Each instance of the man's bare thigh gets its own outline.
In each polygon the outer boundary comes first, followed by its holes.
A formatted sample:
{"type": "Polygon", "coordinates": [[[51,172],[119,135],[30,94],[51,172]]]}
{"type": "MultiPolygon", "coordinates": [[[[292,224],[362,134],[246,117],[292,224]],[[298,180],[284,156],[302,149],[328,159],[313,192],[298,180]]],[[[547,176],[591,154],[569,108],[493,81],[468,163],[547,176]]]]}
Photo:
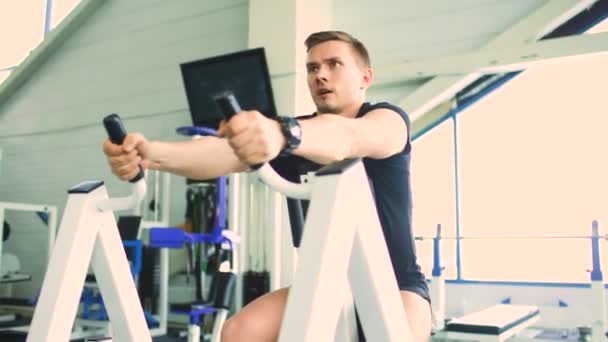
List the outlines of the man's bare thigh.
{"type": "Polygon", "coordinates": [[[246,334],[248,339],[252,341],[277,341],[280,328],[287,300],[288,290],[286,287],[278,290],[268,293],[254,300],[239,311],[236,315],[231,318],[238,327],[238,330],[246,334]]]}

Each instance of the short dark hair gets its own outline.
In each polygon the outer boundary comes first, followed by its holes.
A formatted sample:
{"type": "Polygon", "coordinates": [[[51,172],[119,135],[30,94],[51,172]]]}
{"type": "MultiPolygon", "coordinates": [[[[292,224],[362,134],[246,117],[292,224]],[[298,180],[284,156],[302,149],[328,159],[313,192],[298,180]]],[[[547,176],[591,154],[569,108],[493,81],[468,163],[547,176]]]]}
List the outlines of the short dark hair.
{"type": "Polygon", "coordinates": [[[365,67],[371,67],[371,64],[369,54],[365,46],[359,40],[355,38],[351,35],[345,32],[341,31],[322,31],[311,34],[305,41],[305,44],[307,48],[307,53],[313,47],[324,42],[331,41],[340,41],[348,43],[359,58],[365,67]]]}

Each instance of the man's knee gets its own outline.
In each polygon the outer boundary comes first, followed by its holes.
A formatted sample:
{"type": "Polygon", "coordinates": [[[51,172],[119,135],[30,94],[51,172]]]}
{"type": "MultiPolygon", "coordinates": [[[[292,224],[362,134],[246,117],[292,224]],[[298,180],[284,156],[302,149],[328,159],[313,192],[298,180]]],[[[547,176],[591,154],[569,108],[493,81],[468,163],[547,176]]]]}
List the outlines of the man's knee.
{"type": "Polygon", "coordinates": [[[269,341],[277,339],[278,334],[287,296],[287,289],[281,289],[265,295],[250,303],[238,313],[227,320],[223,326],[221,336],[223,342],[246,341],[269,341]]]}

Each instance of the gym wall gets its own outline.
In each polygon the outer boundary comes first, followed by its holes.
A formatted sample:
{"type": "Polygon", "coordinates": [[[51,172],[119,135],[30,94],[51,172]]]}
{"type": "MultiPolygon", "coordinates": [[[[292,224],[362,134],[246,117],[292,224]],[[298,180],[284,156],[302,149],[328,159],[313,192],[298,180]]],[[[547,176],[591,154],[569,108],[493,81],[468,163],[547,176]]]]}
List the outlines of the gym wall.
{"type": "MultiPolygon", "coordinates": [[[[115,112],[122,116],[129,131],[142,131],[149,139],[181,140],[174,131],[177,126],[191,124],[179,67],[180,63],[245,49],[247,45],[248,1],[197,1],[106,0],[65,42],[43,65],[31,74],[29,79],[0,106],[0,144],[3,150],[3,171],[0,181],[0,198],[4,201],[57,205],[61,219],[66,199],[66,190],[82,180],[95,179],[105,180],[111,196],[123,196],[129,192],[128,185],[117,180],[110,172],[100,147],[106,135],[101,122],[105,115],[115,112]]],[[[40,286],[46,266],[47,231],[18,215],[11,222],[13,233],[4,248],[20,257],[23,271],[33,276],[33,281],[15,287],[15,296],[33,296],[40,286]]],[[[171,223],[182,223],[185,211],[185,180],[179,177],[172,177],[171,223]]],[[[84,0],[69,16],[79,15],[78,9],[92,1],[84,0]]],[[[52,34],[62,34],[60,25],[52,34]]]]}

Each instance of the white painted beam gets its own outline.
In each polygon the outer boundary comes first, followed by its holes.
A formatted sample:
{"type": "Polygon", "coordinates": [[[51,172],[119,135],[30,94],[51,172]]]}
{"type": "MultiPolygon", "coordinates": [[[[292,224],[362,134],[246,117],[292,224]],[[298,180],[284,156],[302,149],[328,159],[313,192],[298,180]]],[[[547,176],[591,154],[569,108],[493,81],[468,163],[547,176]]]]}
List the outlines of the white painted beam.
{"type": "MultiPolygon", "coordinates": [[[[483,46],[479,51],[491,51],[503,47],[532,42],[536,41],[541,37],[567,21],[596,2],[596,0],[561,0],[559,1],[548,1],[541,7],[483,46]]],[[[433,103],[441,103],[457,92],[473,82],[479,74],[466,74],[461,78],[455,79],[456,75],[435,77],[418,90],[410,94],[399,102],[409,113],[413,113],[412,120],[419,118],[431,109],[433,103]]],[[[381,72],[375,74],[380,83],[383,77],[389,78],[381,72]]]]}
{"type": "Polygon", "coordinates": [[[510,28],[485,45],[482,49],[490,49],[499,48],[516,44],[533,42],[538,40],[558,27],[594,4],[598,0],[562,0],[558,1],[547,1],[544,5],[524,19],[510,27],[510,28]]]}
{"type": "Polygon", "coordinates": [[[415,120],[443,102],[453,97],[459,91],[477,79],[480,75],[476,73],[471,73],[467,75],[460,74],[435,78],[418,88],[415,92],[399,103],[399,106],[407,110],[412,120],[415,120]],[[438,89],[443,89],[439,93],[438,89]]]}
{"type": "Polygon", "coordinates": [[[468,53],[433,59],[395,64],[377,69],[377,82],[381,84],[432,76],[444,76],[465,75],[476,71],[482,74],[516,71],[523,70],[534,64],[565,58],[573,58],[588,55],[608,52],[608,32],[589,35],[579,35],[508,46],[498,47],[490,50],[484,49],[468,53]]]}

